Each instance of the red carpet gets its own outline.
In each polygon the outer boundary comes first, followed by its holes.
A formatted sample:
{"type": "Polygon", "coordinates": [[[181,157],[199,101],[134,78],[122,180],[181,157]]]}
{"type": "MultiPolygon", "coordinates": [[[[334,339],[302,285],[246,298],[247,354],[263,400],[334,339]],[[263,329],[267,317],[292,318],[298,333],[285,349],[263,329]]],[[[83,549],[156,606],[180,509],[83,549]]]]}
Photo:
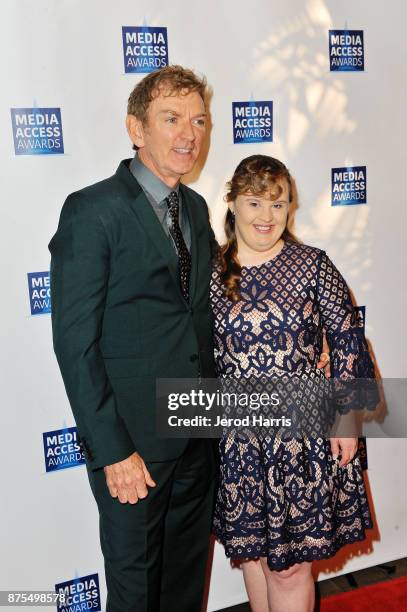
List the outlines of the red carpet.
{"type": "Polygon", "coordinates": [[[356,589],[349,592],[331,596],[321,599],[320,612],[405,612],[407,609],[407,577],[403,577],[356,589]]]}

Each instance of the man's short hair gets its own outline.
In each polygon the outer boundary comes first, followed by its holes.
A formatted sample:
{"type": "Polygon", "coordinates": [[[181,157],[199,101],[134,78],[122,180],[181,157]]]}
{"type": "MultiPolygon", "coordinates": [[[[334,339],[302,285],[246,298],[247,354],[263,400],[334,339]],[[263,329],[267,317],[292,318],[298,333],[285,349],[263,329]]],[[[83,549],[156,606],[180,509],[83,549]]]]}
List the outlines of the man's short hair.
{"type": "Polygon", "coordinates": [[[205,77],[198,77],[192,70],[184,68],[179,65],[170,65],[149,74],[145,77],[135,86],[128,99],[127,113],[133,115],[144,124],[146,123],[149,106],[153,99],[163,91],[168,95],[187,94],[196,91],[202,98],[205,102],[206,88],[206,81],[205,77]]]}

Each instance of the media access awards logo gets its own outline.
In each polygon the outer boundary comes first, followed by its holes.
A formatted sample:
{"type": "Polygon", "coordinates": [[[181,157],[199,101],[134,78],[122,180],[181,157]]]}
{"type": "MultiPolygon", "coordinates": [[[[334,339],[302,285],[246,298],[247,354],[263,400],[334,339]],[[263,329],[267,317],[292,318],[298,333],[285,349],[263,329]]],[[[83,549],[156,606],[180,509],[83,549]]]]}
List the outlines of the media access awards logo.
{"type": "Polygon", "coordinates": [[[366,306],[354,306],[354,311],[355,311],[357,327],[362,328],[364,333],[365,331],[366,308],[366,306]]]}
{"type": "Polygon", "coordinates": [[[40,155],[63,154],[64,150],[63,136],[61,114],[60,108],[38,108],[11,108],[11,114],[15,153],[17,155],[40,155]]]}
{"type": "Polygon", "coordinates": [[[367,171],[366,166],[356,166],[352,167],[332,168],[332,179],[331,202],[332,206],[366,204],[367,202],[367,171]]]}
{"type": "Polygon", "coordinates": [[[368,468],[367,445],[367,442],[366,437],[359,437],[358,442],[358,453],[362,469],[363,470],[367,470],[368,468]]]}
{"type": "Polygon", "coordinates": [[[361,30],[329,30],[329,45],[330,67],[330,71],[364,71],[365,62],[364,53],[364,32],[361,30]]]}
{"type": "Polygon", "coordinates": [[[86,611],[101,612],[101,602],[98,573],[86,576],[75,578],[55,585],[55,592],[61,596],[57,604],[57,612],[82,612],[86,611]]]}
{"type": "Polygon", "coordinates": [[[232,102],[233,126],[233,140],[235,144],[246,143],[273,142],[273,101],[248,101],[246,102],[232,102]]]}
{"type": "Polygon", "coordinates": [[[76,426],[52,431],[43,433],[43,441],[46,472],[50,472],[63,469],[74,467],[85,464],[85,458],[80,444],[76,426]]]}
{"type": "Polygon", "coordinates": [[[28,280],[29,295],[31,315],[44,314],[51,313],[50,277],[50,271],[44,272],[33,272],[27,274],[28,280]]]}
{"type": "Polygon", "coordinates": [[[149,73],[164,67],[168,65],[168,48],[167,27],[150,27],[146,26],[136,27],[123,26],[122,31],[123,49],[125,73],[149,73]]]}

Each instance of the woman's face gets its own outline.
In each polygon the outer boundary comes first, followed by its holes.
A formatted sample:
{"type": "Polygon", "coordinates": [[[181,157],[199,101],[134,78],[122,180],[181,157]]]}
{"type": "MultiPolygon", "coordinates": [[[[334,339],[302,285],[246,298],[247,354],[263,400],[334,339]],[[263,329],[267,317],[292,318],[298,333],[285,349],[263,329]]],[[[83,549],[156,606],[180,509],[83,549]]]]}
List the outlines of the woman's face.
{"type": "Polygon", "coordinates": [[[280,239],[287,224],[289,205],[289,186],[287,180],[281,179],[278,183],[282,189],[281,194],[274,201],[265,196],[255,196],[248,194],[239,195],[234,202],[229,203],[230,210],[235,213],[235,229],[239,251],[265,253],[273,248],[280,239]]]}

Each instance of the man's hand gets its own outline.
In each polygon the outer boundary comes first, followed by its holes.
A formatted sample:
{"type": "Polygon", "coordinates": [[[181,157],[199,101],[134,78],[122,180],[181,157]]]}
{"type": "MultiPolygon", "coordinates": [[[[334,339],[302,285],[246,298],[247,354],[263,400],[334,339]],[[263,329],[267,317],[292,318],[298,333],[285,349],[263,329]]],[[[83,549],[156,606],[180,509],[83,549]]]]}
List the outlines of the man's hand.
{"type": "Polygon", "coordinates": [[[156,485],[147,469],[143,460],[137,452],[135,452],[124,460],[108,466],[104,466],[107,486],[112,497],[118,498],[121,503],[125,503],[136,504],[139,499],[145,498],[148,494],[147,485],[154,488],[156,485]]]}
{"type": "Polygon", "coordinates": [[[358,438],[330,438],[330,442],[332,454],[335,461],[341,454],[341,460],[338,467],[342,467],[346,465],[352,460],[356,453],[358,448],[358,438]]]}
{"type": "Polygon", "coordinates": [[[320,356],[317,365],[317,369],[324,369],[325,378],[329,379],[331,375],[330,362],[329,347],[324,333],[323,340],[323,351],[320,356]]]}

